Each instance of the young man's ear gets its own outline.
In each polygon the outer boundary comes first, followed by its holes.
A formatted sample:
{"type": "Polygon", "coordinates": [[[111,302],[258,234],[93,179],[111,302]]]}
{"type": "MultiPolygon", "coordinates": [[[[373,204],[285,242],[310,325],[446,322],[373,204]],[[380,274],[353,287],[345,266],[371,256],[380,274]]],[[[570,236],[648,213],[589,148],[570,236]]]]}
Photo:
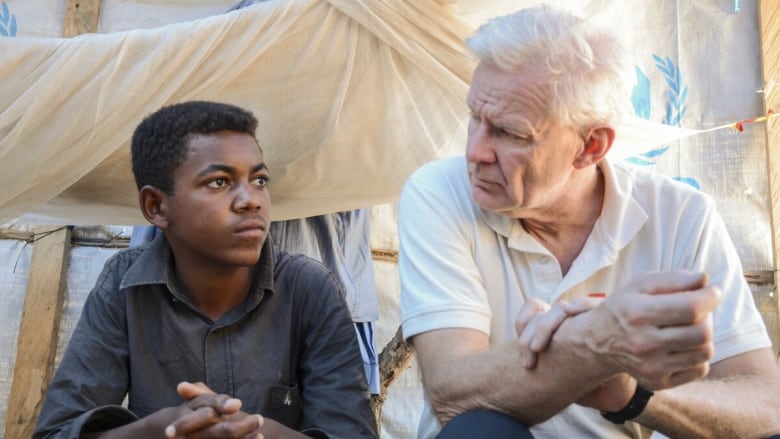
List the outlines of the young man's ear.
{"type": "Polygon", "coordinates": [[[165,202],[167,198],[167,194],[155,187],[150,185],[145,185],[139,192],[139,203],[143,216],[153,225],[162,230],[166,229],[168,225],[168,221],[166,215],[165,202]]]}
{"type": "Polygon", "coordinates": [[[610,149],[615,137],[615,132],[613,128],[609,126],[600,126],[590,130],[585,138],[585,144],[582,151],[577,157],[574,164],[578,168],[584,168],[592,164],[598,163],[607,153],[610,149]]]}

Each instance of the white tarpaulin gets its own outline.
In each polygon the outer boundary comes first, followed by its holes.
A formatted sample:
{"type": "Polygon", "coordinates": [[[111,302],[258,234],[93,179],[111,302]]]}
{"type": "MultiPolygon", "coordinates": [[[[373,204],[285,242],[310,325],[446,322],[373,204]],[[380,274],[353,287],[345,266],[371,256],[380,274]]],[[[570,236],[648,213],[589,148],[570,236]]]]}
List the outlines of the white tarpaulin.
{"type": "MultiPolygon", "coordinates": [[[[166,26],[65,39],[21,37],[3,39],[3,60],[0,69],[0,158],[0,223],[11,221],[63,224],[142,224],[129,165],[129,139],[135,126],[147,114],[164,105],[189,99],[211,99],[235,103],[253,110],[259,119],[258,137],[273,174],[274,219],[301,217],[394,201],[405,178],[421,164],[455,151],[447,141],[466,115],[465,96],[474,61],[462,44],[474,27],[448,7],[431,0],[410,1],[300,0],[264,2],[239,11],[166,26]]],[[[614,155],[643,152],[685,134],[672,127],[641,121],[651,126],[621,131],[614,155]]],[[[103,11],[123,12],[104,4],[103,11]]]]}
{"type": "Polygon", "coordinates": [[[299,0],[261,3],[243,10],[159,28],[104,34],[92,34],[71,39],[3,38],[3,62],[0,66],[0,101],[5,105],[0,114],[0,222],[6,222],[26,213],[37,213],[59,223],[120,224],[142,223],[129,164],[129,139],[140,118],[166,104],[195,98],[230,102],[252,109],[259,119],[258,138],[273,174],[274,219],[300,217],[393,201],[406,177],[423,163],[436,157],[465,113],[463,102],[473,63],[461,44],[470,27],[434,1],[379,2],[299,0]]]}

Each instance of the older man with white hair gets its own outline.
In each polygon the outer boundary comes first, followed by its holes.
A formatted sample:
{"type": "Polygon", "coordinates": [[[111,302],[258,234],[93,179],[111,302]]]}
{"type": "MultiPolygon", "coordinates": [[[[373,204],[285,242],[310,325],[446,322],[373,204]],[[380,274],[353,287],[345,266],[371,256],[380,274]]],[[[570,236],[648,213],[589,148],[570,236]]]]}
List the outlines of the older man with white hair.
{"type": "Polygon", "coordinates": [[[471,113],[465,157],[449,158],[423,166],[408,181],[401,196],[399,223],[403,331],[417,350],[426,396],[419,437],[463,437],[640,437],[648,429],[673,437],[767,437],[780,431],[780,377],[766,330],[742,273],[741,263],[711,197],[664,176],[610,162],[606,156],[616,136],[616,127],[630,100],[633,68],[616,34],[591,22],[544,6],[497,18],[483,25],[467,43],[480,59],[467,99],[471,113]]]}

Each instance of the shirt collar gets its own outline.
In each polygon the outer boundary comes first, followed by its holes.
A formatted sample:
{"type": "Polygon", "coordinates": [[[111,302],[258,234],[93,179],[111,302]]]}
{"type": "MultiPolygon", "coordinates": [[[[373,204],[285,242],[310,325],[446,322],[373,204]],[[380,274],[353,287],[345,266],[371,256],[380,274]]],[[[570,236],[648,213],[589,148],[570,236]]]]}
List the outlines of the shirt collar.
{"type": "Polygon", "coordinates": [[[636,200],[633,196],[634,184],[633,178],[622,165],[610,163],[606,158],[599,163],[605,182],[605,196],[601,215],[594,226],[594,230],[591,235],[609,242],[612,249],[616,253],[628,244],[648,220],[648,214],[636,200]]]}
{"type": "Polygon", "coordinates": [[[175,278],[173,271],[173,261],[171,249],[165,236],[163,233],[158,233],[152,241],[144,246],[141,254],[136,261],[132,264],[123,277],[120,285],[120,289],[151,284],[167,284],[171,279],[175,278]]]}
{"type": "MultiPolygon", "coordinates": [[[[601,214],[596,223],[588,241],[600,242],[606,245],[608,254],[615,256],[619,250],[626,246],[648,219],[648,215],[631,194],[633,187],[633,179],[621,165],[615,166],[609,160],[605,159],[598,164],[604,177],[605,183],[605,194],[601,214]]],[[[526,233],[519,221],[501,214],[479,208],[480,212],[488,225],[498,234],[507,238],[510,246],[520,251],[549,254],[545,247],[526,233]]]]}
{"type": "MultiPolygon", "coordinates": [[[[190,303],[187,297],[180,290],[174,269],[172,251],[164,233],[159,233],[152,242],[146,245],[138,259],[132,264],[123,277],[120,283],[120,289],[145,285],[161,284],[166,285],[171,294],[179,300],[190,303]]],[[[273,275],[276,262],[276,253],[269,239],[266,239],[262,247],[260,259],[253,269],[253,279],[249,297],[245,300],[244,305],[247,310],[252,309],[260,303],[265,292],[274,293],[274,280],[273,275]]]]}

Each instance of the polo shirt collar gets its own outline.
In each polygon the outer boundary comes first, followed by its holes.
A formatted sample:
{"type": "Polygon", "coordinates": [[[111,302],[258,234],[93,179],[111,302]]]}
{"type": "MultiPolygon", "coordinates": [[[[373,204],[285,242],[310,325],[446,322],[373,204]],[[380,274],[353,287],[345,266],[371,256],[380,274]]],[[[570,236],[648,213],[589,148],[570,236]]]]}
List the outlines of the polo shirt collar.
{"type": "Polygon", "coordinates": [[[605,189],[604,206],[600,217],[595,224],[591,237],[606,240],[616,254],[630,242],[647,221],[649,217],[647,213],[633,196],[634,184],[633,177],[621,164],[616,165],[605,159],[599,164],[605,179],[605,189]]]}
{"type": "Polygon", "coordinates": [[[620,251],[628,245],[648,220],[648,214],[633,197],[634,184],[632,176],[620,166],[615,166],[605,159],[599,163],[605,182],[605,191],[602,211],[593,228],[585,244],[557,289],[557,295],[589,279],[595,272],[616,262],[620,251]]]}
{"type": "MultiPolygon", "coordinates": [[[[620,166],[615,167],[609,160],[605,159],[599,163],[605,182],[604,207],[580,255],[586,255],[587,265],[592,265],[594,257],[599,259],[597,265],[601,267],[614,261],[619,251],[626,246],[646,222],[648,218],[647,213],[632,196],[633,182],[632,176],[620,166]]],[[[480,208],[482,216],[491,229],[498,234],[507,238],[510,247],[523,252],[534,253],[551,254],[545,247],[525,231],[518,220],[480,208]]]]}

